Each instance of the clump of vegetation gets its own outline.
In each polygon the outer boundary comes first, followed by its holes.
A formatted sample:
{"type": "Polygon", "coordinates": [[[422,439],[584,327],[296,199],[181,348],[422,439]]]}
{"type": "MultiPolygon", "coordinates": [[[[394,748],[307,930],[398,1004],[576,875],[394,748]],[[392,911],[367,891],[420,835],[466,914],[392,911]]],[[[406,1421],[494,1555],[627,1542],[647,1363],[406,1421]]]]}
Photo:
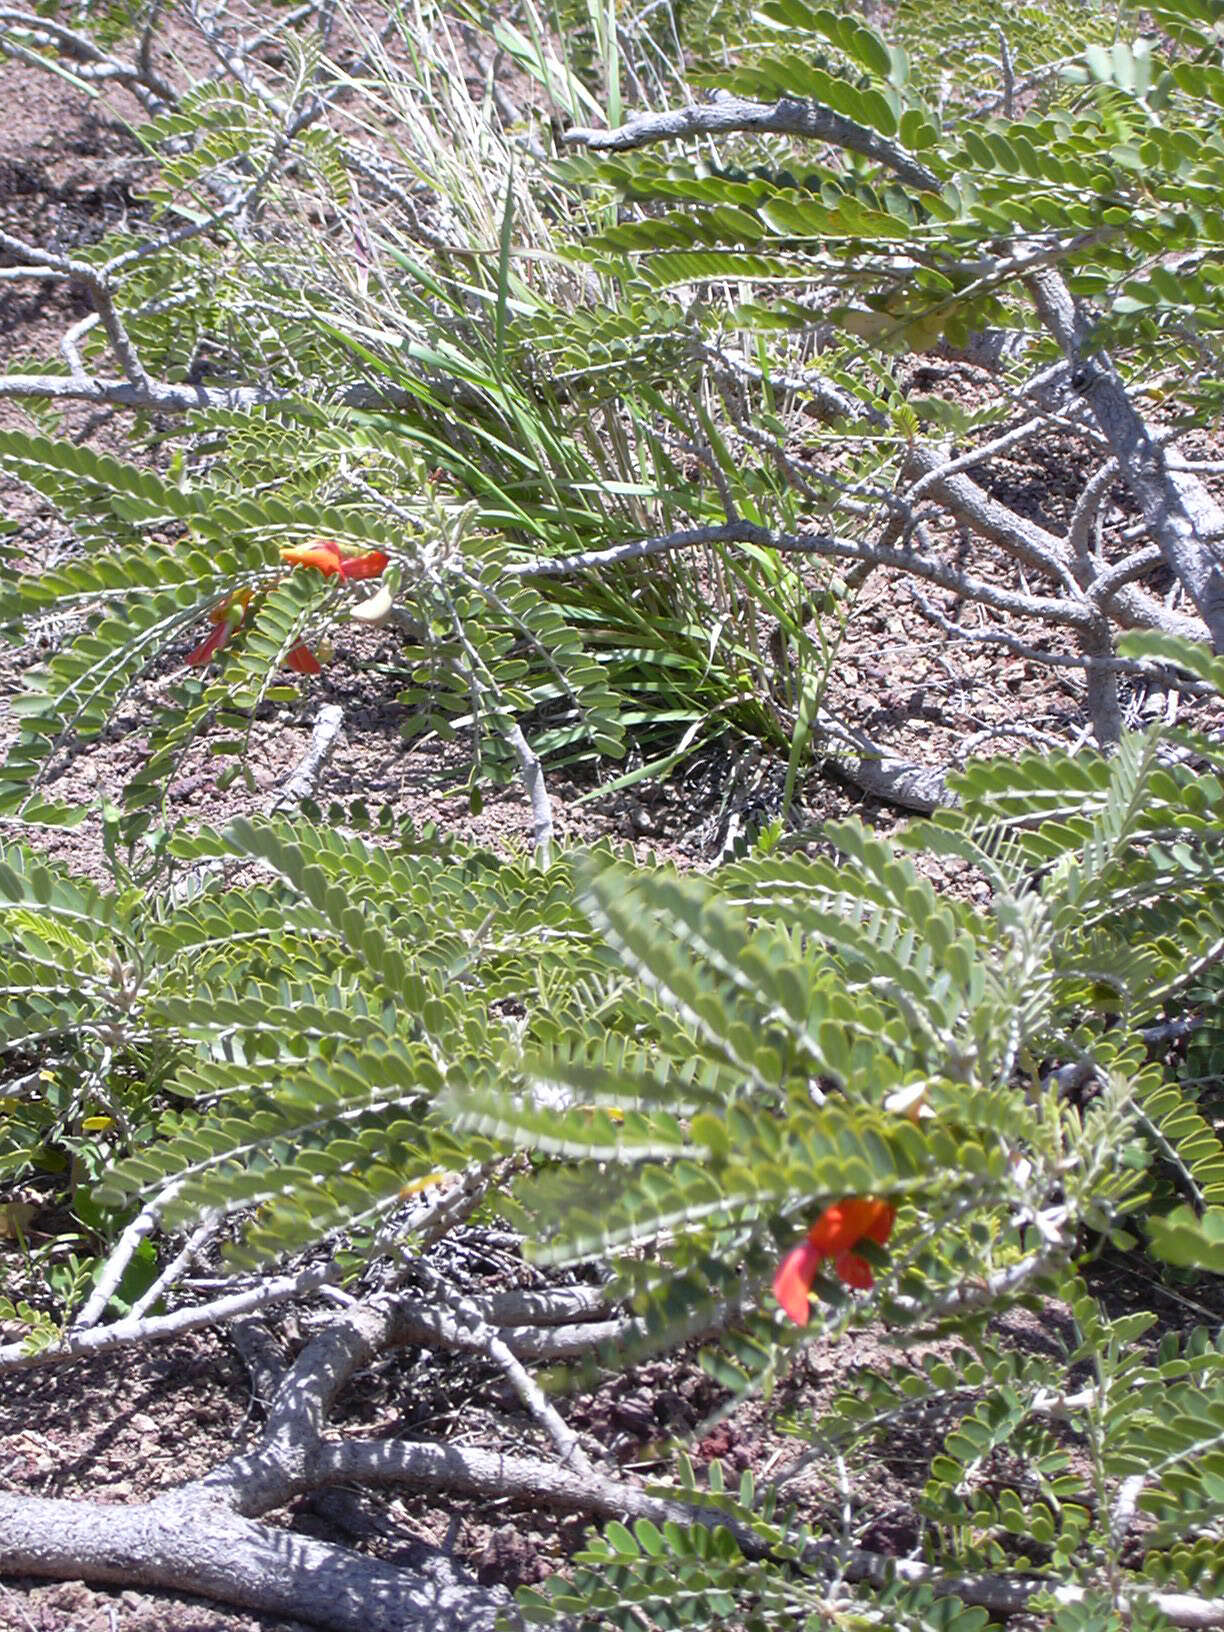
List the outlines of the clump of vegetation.
{"type": "Polygon", "coordinates": [[[6,53],[136,97],[149,169],[143,216],[71,252],[0,234],[6,279],[64,280],[90,295],[56,362],[0,379],[38,423],[0,433],[0,462],[71,524],[74,550],[52,566],[21,560],[0,591],[13,638],[54,617],[57,646],[12,704],[21,728],[0,769],[0,812],[22,826],[0,861],[5,1107],[0,1173],[53,1191],[72,1223],[72,1255],[23,1256],[0,1370],[111,1352],[340,1287],[339,1308],[274,1381],[262,1440],[202,1478],[133,1508],[0,1495],[0,1568],[173,1585],[338,1626],[491,1625],[497,1615],[588,1626],[863,1624],[964,1629],[1020,1616],[1071,1629],[1224,1625],[1221,1335],[1158,1333],[1155,1313],[1111,1309],[1092,1266],[1127,1261],[1168,1286],[1224,1273],[1219,1000],[1223,929],[1224,520],[1195,441],[1217,412],[1222,140],[1217,0],[1166,0],[1138,28],[1114,8],[900,7],[884,33],[853,10],[768,0],[711,51],[720,8],[656,8],[642,25],[597,10],[543,20],[529,1],[481,30],[422,7],[373,27],[330,6],[272,16],[258,35],[219,12],[58,20],[0,11],[6,53]],[[312,796],[341,711],[321,709],[312,754],[275,809],[210,824],[173,812],[166,789],[192,753],[227,755],[234,784],[266,707],[298,708],[338,645],[393,632],[387,682],[413,735],[455,737],[469,754],[468,794],[520,777],[532,804],[533,854],[501,858],[358,803],[322,812],[312,796]],[[1019,724],[1020,758],[916,766],[829,707],[838,651],[868,579],[881,576],[956,648],[986,647],[1075,677],[1079,713],[1061,742],[1019,724]],[[607,1466],[554,1402],[568,1384],[687,1346],[732,1400],[773,1393],[807,1344],[873,1330],[899,1351],[787,1426],[798,1449],[771,1480],[698,1473],[679,1446],[649,1486],[607,1466]],[[598,1520],[582,1552],[516,1605],[456,1574],[444,1602],[416,1572],[256,1522],[302,1493],[360,1482],[527,1501],[598,1520]],[[547,778],[558,765],[612,788],[666,774],[706,743],[752,744],[779,767],[772,819],[709,876],[556,843],[547,778]],[[340,1387],[375,1357],[404,1345],[477,1354],[503,1373],[537,1429],[532,1453],[325,1433],[340,1387]],[[82,818],[54,796],[57,771],[126,706],[149,711],[145,757],[104,819],[110,884],[87,881],[39,855],[39,831],[82,818]],[[864,1544],[855,1477],[902,1430],[922,1436],[926,1472],[905,1554],[864,1544]],[[889,839],[855,819],[803,830],[799,791],[828,760],[863,791],[922,815],[889,839]],[[1063,514],[1039,519],[995,492],[997,464],[1055,440],[1076,480],[1063,514]],[[548,1277],[534,1291],[472,1287],[450,1247],[475,1225],[507,1230],[548,1277]],[[76,400],[130,413],[131,461],[88,451],[56,423],[76,400]],[[908,393],[914,357],[978,369],[976,402],[908,393]],[[1039,1353],[1008,1346],[997,1320],[1018,1305],[1059,1313],[1039,1353]],[[193,1259],[223,1239],[232,1283],[203,1303],[183,1283],[193,1259]],[[218,68],[194,80],[169,62],[168,22],[204,39],[218,68]],[[974,903],[936,891],[923,867],[951,858],[983,886],[974,903]],[[805,1507],[791,1488],[814,1469],[837,1500],[805,1507]]]}

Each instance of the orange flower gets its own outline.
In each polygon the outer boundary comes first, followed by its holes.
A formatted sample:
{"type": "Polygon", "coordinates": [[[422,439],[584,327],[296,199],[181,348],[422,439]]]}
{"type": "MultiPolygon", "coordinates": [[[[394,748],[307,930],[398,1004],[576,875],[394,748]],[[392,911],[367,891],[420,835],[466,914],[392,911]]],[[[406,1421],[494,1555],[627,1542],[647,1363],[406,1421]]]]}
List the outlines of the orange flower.
{"type": "Polygon", "coordinates": [[[352,554],[334,540],[315,540],[312,544],[282,548],[281,559],[289,565],[309,567],[328,575],[338,576],[345,580],[360,580],[379,576],[388,564],[390,557],[378,550],[352,554]]]}
{"type": "Polygon", "coordinates": [[[280,553],[283,561],[290,565],[312,567],[327,575],[339,575],[343,558],[335,541],[319,540],[311,544],[282,548],[280,553]]]}
{"type": "MultiPolygon", "coordinates": [[[[247,609],[253,597],[253,589],[243,588],[222,600],[209,611],[208,616],[214,627],[205,639],[188,654],[187,662],[193,666],[204,666],[244,622],[247,609]]],[[[322,672],[322,665],[316,655],[303,642],[299,642],[288,652],[285,661],[288,668],[305,675],[316,675],[322,672]]]]}
{"type": "Polygon", "coordinates": [[[249,587],[235,592],[216,604],[208,613],[209,619],[215,626],[208,636],[188,654],[186,662],[193,666],[204,666],[242,623],[253,592],[249,587]]]}
{"type": "Polygon", "coordinates": [[[303,643],[299,643],[287,653],[286,664],[293,671],[307,675],[316,675],[322,672],[322,665],[315,654],[303,643]]]}
{"type": "Polygon", "coordinates": [[[873,1284],[871,1266],[852,1249],[865,1238],[883,1246],[890,1236],[896,1214],[892,1204],[875,1198],[848,1198],[827,1207],[809,1231],[806,1240],[785,1256],[774,1277],[774,1292],[784,1311],[798,1324],[804,1325],[808,1322],[810,1290],[825,1258],[831,1258],[836,1275],[847,1285],[860,1290],[869,1290],[873,1284]]]}
{"type": "Polygon", "coordinates": [[[227,624],[219,622],[206,638],[189,652],[186,660],[189,665],[202,666],[208,662],[217,650],[225,643],[232,631],[227,624]]]}

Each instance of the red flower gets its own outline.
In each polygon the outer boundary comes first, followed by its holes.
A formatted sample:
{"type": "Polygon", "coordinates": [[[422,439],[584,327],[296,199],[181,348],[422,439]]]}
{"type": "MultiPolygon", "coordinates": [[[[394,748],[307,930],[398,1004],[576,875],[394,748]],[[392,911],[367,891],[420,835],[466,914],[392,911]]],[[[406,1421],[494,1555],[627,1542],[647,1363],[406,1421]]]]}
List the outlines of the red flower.
{"type": "Polygon", "coordinates": [[[334,575],[346,580],[360,580],[379,576],[388,564],[390,557],[378,550],[352,554],[334,540],[317,540],[308,545],[286,547],[281,550],[281,559],[289,565],[309,567],[328,575],[334,575]]]}
{"type": "Polygon", "coordinates": [[[193,666],[204,666],[242,623],[253,592],[249,587],[235,592],[215,605],[208,614],[209,619],[215,626],[208,636],[189,653],[186,661],[193,666]]]}
{"type": "Polygon", "coordinates": [[[207,663],[218,649],[225,643],[232,631],[231,627],[224,623],[218,623],[204,640],[190,651],[186,660],[189,665],[202,666],[207,663]]]}
{"type": "Polygon", "coordinates": [[[883,1246],[890,1236],[896,1214],[892,1204],[875,1198],[847,1198],[827,1208],[809,1230],[806,1240],[786,1255],[774,1276],[774,1293],[785,1312],[798,1324],[804,1325],[808,1322],[810,1289],[825,1259],[831,1257],[836,1274],[847,1286],[868,1291],[873,1285],[871,1266],[852,1249],[865,1238],[883,1246]]]}
{"type": "Polygon", "coordinates": [[[300,641],[286,656],[286,666],[298,673],[306,675],[319,675],[322,671],[322,665],[314,653],[300,641]]]}
{"type": "MultiPolygon", "coordinates": [[[[242,624],[254,592],[249,588],[244,588],[227,597],[211,609],[208,615],[215,628],[188,654],[187,662],[193,666],[202,666],[208,662],[242,624]]],[[[316,655],[303,642],[299,642],[288,652],[285,661],[288,668],[305,675],[316,675],[322,672],[322,665],[316,655]]]]}
{"type": "Polygon", "coordinates": [[[381,575],[389,562],[389,556],[382,551],[370,551],[356,557],[347,559],[341,564],[340,575],[343,579],[356,580],[371,578],[381,575]]]}

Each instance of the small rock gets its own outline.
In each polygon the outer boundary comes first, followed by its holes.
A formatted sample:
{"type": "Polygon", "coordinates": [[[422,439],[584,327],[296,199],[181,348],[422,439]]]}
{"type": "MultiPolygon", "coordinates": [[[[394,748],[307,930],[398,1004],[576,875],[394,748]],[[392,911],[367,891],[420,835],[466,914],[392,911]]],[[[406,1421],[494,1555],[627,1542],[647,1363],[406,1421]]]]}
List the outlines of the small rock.
{"type": "Polygon", "coordinates": [[[610,1415],[616,1426],[641,1438],[649,1437],[654,1433],[656,1425],[650,1398],[639,1394],[611,1402],[610,1415]]]}
{"type": "Polygon", "coordinates": [[[542,1557],[538,1540],[523,1535],[512,1525],[506,1524],[494,1531],[479,1554],[477,1561],[477,1578],[481,1585],[499,1584],[511,1587],[539,1582],[552,1572],[542,1557]]]}
{"type": "Polygon", "coordinates": [[[670,1428],[690,1428],[695,1424],[696,1415],[686,1399],[674,1389],[665,1389],[656,1396],[654,1403],[654,1414],[657,1421],[670,1428]]]}

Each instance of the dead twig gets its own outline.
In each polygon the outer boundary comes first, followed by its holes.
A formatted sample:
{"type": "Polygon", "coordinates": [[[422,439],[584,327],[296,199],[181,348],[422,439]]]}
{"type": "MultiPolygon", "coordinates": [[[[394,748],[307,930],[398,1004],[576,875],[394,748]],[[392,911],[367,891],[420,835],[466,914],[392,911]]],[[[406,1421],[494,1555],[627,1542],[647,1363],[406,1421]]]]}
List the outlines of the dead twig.
{"type": "Polygon", "coordinates": [[[310,743],[306,752],[286,780],[271,808],[272,815],[293,810],[305,800],[312,797],[319,775],[334,749],[343,726],[344,710],[336,704],[323,704],[320,709],[313,728],[310,743]]]}
{"type": "Polygon", "coordinates": [[[603,131],[575,126],[562,135],[563,142],[602,152],[626,152],[662,141],[741,132],[803,136],[852,150],[886,165],[908,183],[925,190],[937,190],[936,178],[901,149],[852,120],[818,104],[784,96],[773,104],[765,104],[721,93],[710,102],[660,112],[635,115],[615,130],[603,131]]]}

